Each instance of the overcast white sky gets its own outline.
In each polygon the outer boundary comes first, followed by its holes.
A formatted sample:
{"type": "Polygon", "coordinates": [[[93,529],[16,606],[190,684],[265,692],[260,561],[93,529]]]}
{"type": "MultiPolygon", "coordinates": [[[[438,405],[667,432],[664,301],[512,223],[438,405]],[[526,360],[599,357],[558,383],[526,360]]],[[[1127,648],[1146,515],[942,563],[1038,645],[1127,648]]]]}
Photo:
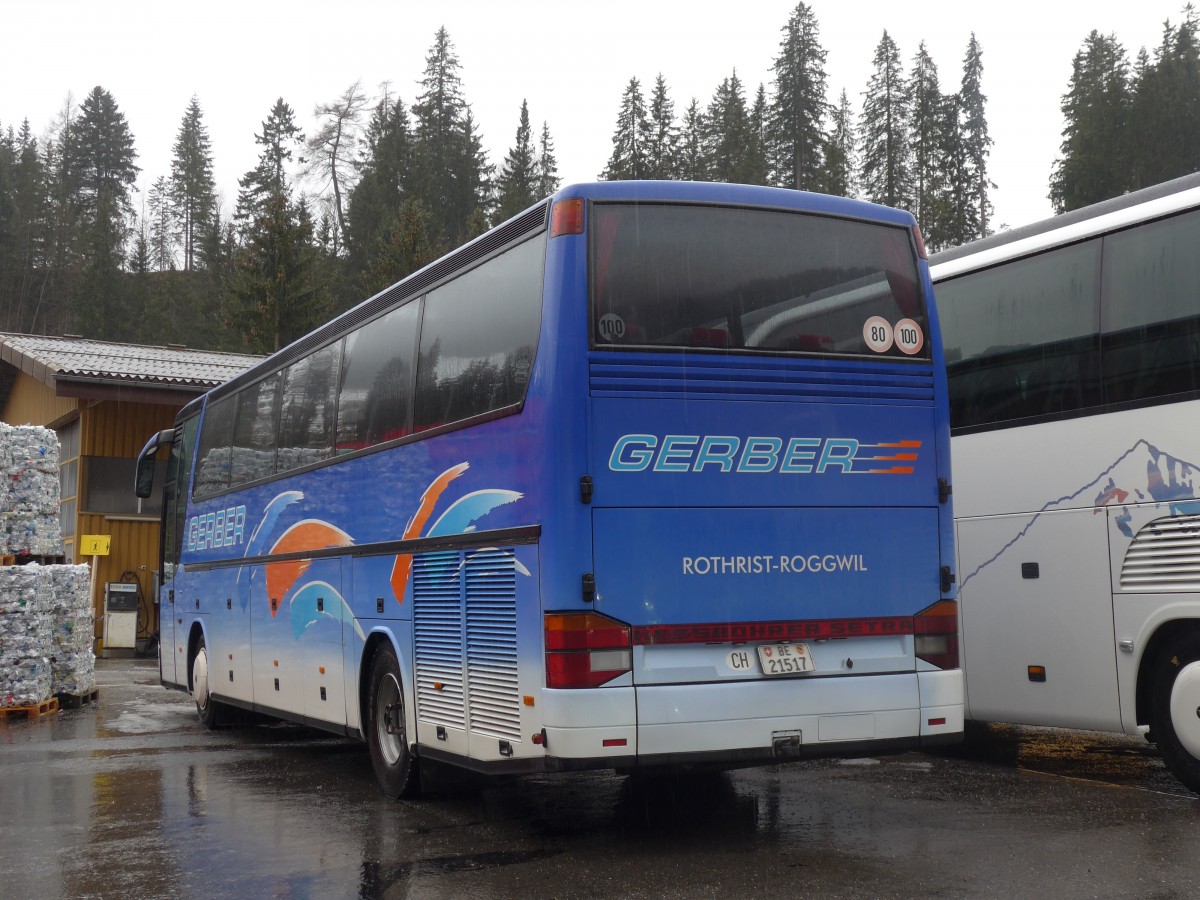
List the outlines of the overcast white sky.
{"type": "MultiPolygon", "coordinates": [[[[527,98],[536,133],[548,121],[564,182],[594,180],[607,162],[620,96],[631,75],[640,78],[647,92],[661,71],[680,115],[694,95],[706,107],[718,83],[736,68],[751,101],[760,81],[770,89],[771,67],[795,0],[688,0],[566,0],[409,2],[216,0],[187,4],[147,0],[52,0],[3,4],[4,30],[0,35],[0,127],[28,120],[40,136],[71,94],[77,104],[97,84],[112,93],[136,140],[142,188],[169,171],[172,144],[191,95],[198,95],[212,142],[216,176],[225,209],[233,207],[239,177],[254,165],[259,151],[252,137],[280,95],[311,131],[315,104],[334,100],[357,79],[374,95],[385,80],[411,105],[435,31],[445,25],[460,57],[465,95],[478,120],[490,161],[498,165],[514,140],[521,101],[527,98]]],[[[977,4],[954,0],[811,0],[826,51],[830,103],[845,87],[857,113],[871,70],[873,51],[885,28],[901,48],[907,70],[922,39],[936,62],[944,93],[957,89],[968,39],[973,30],[982,45],[988,121],[994,144],[991,160],[996,225],[1018,226],[1050,215],[1046,184],[1061,141],[1060,101],[1070,77],[1072,59],[1090,29],[1116,34],[1133,59],[1139,47],[1159,44],[1164,20],[1179,22],[1184,0],[1013,1],[977,4]]]]}

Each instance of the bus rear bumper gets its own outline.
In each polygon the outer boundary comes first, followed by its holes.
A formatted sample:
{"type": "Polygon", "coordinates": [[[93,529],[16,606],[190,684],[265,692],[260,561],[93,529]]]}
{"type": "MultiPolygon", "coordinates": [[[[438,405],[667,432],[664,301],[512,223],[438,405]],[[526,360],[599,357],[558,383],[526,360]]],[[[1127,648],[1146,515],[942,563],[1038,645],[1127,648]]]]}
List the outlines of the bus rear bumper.
{"type": "Polygon", "coordinates": [[[550,768],[564,768],[718,762],[750,764],[800,757],[853,755],[896,752],[959,741],[963,728],[963,678],[960,670],[842,678],[761,680],[731,683],[545,692],[546,750],[550,768]]]}

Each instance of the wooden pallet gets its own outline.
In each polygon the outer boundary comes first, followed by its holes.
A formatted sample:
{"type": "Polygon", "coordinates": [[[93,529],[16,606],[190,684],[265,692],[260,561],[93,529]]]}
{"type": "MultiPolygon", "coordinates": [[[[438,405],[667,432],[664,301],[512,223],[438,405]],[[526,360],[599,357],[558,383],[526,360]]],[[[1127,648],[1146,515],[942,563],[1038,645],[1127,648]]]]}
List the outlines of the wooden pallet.
{"type": "Polygon", "coordinates": [[[0,719],[6,719],[13,716],[29,718],[37,718],[59,712],[59,702],[57,697],[53,697],[36,705],[28,706],[16,706],[0,707],[0,719]]]}
{"type": "Polygon", "coordinates": [[[37,563],[41,565],[63,564],[65,561],[65,556],[61,555],[35,555],[21,554],[11,555],[5,554],[0,556],[0,566],[26,565],[32,563],[37,563]]]}
{"type": "Polygon", "coordinates": [[[98,688],[93,688],[92,690],[79,694],[72,694],[64,692],[59,692],[56,696],[60,709],[78,709],[85,705],[98,701],[98,688]]]}

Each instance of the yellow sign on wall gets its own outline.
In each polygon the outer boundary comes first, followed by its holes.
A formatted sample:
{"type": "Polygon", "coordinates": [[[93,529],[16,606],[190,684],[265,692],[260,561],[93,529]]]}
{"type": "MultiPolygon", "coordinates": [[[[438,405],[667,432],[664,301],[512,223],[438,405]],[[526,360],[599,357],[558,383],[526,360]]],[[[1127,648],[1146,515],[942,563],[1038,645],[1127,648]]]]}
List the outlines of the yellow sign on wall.
{"type": "Polygon", "coordinates": [[[84,535],[80,537],[79,552],[79,556],[106,556],[110,554],[110,547],[111,535],[84,535]]]}

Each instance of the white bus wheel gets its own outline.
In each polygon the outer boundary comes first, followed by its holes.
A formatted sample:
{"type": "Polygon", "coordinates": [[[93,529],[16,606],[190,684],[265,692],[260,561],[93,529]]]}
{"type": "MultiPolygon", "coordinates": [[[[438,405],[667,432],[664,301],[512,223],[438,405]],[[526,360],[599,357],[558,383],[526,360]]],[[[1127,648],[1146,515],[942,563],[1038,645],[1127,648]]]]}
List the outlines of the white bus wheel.
{"type": "Polygon", "coordinates": [[[1174,639],[1163,649],[1155,663],[1152,688],[1151,732],[1168,768],[1187,788],[1200,793],[1200,634],[1189,634],[1174,639]]]}
{"type": "Polygon", "coordinates": [[[192,694],[200,720],[205,727],[211,729],[216,727],[218,723],[218,704],[211,696],[208,659],[204,637],[200,635],[198,639],[198,645],[192,664],[192,694]]]}

